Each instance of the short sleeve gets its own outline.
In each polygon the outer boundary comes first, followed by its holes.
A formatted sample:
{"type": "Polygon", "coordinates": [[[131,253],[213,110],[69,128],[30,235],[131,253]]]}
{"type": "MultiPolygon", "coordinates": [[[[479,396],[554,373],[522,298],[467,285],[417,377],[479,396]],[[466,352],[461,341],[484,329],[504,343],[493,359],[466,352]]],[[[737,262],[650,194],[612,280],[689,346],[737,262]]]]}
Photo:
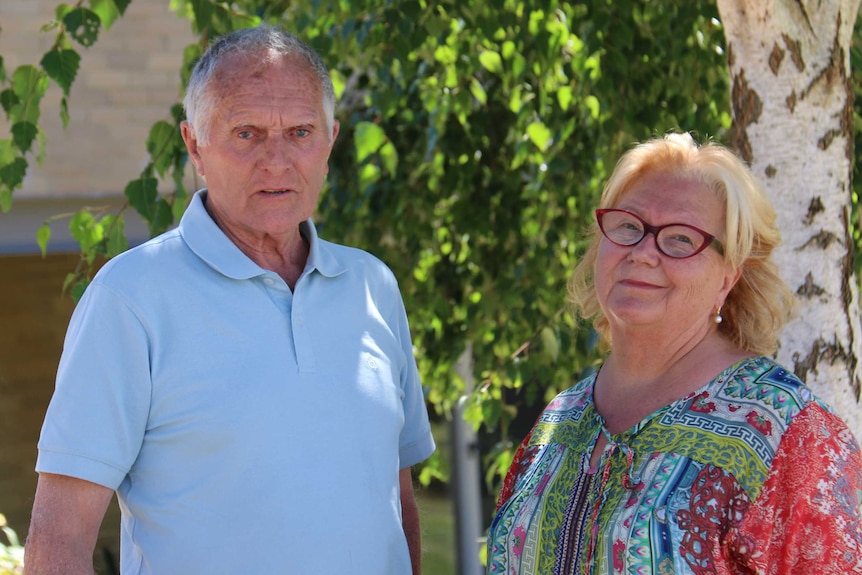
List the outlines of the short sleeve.
{"type": "Polygon", "coordinates": [[[396,288],[395,320],[397,324],[397,332],[405,360],[401,375],[400,384],[403,392],[402,403],[405,420],[399,442],[400,468],[404,469],[427,459],[437,449],[432,435],[423,391],[414,354],[406,312],[400,294],[396,288]]]}
{"type": "Polygon", "coordinates": [[[794,575],[814,573],[828,575],[862,574],[862,460],[859,447],[851,432],[839,418],[816,403],[812,403],[796,416],[784,434],[761,492],[739,526],[725,541],[724,552],[754,572],[778,575],[794,575]]]}
{"type": "Polygon", "coordinates": [[[55,391],[48,408],[41,432],[36,470],[80,478],[114,489],[122,482],[137,457],[144,436],[151,393],[149,365],[148,338],[139,318],[117,294],[99,283],[92,283],[74,311],[66,336],[57,376],[55,391]]]}

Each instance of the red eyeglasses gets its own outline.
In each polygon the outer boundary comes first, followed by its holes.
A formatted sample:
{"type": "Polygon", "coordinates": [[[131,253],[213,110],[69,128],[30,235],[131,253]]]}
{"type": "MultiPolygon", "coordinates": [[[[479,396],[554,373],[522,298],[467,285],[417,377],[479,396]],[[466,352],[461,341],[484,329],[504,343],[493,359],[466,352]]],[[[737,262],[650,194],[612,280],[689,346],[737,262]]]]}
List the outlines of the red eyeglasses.
{"type": "Polygon", "coordinates": [[[597,209],[595,213],[598,224],[605,238],[618,246],[635,246],[650,232],[654,235],[658,251],[669,258],[682,259],[696,255],[712,245],[722,256],[724,252],[722,244],[712,235],[696,227],[685,224],[676,223],[659,226],[653,226],[635,214],[622,209],[597,209]]]}

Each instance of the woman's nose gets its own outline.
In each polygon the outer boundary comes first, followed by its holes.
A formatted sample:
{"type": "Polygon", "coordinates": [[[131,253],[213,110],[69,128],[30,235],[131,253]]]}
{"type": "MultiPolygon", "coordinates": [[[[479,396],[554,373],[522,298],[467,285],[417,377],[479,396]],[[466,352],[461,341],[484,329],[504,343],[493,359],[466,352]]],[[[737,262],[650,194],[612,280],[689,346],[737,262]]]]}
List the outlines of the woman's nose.
{"type": "Polygon", "coordinates": [[[655,232],[647,231],[641,241],[631,247],[630,257],[644,257],[653,258],[657,256],[661,253],[658,247],[655,232]]]}

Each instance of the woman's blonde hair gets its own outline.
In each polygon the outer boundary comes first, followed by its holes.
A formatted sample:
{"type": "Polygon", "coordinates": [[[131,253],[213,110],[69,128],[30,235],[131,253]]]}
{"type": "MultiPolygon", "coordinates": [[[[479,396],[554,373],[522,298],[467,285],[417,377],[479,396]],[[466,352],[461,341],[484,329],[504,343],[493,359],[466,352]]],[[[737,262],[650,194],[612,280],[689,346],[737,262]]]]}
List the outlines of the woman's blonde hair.
{"type": "MultiPolygon", "coordinates": [[[[780,276],[770,253],[781,242],[774,209],[764,191],[743,162],[727,148],[717,143],[708,143],[698,146],[690,134],[671,134],[642,143],[625,153],[618,162],[602,193],[599,208],[614,208],[638,180],[648,175],[661,174],[681,179],[699,181],[725,203],[724,260],[737,269],[742,269],[741,277],[728,295],[721,312],[724,320],[719,326],[720,332],[740,348],[752,353],[767,355],[775,352],[781,331],[796,309],[796,298],[780,276]]],[[[594,272],[601,233],[595,223],[590,231],[588,248],[569,280],[569,296],[577,315],[591,321],[606,343],[610,343],[609,324],[599,305],[594,284],[594,272]]]]}

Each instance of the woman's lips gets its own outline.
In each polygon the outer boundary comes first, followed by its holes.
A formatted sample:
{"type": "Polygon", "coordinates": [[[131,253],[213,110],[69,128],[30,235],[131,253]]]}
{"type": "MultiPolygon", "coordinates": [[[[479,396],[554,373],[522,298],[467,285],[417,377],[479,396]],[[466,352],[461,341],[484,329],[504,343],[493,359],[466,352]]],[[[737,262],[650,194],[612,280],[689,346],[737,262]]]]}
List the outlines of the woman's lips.
{"type": "Polygon", "coordinates": [[[659,288],[662,286],[641,280],[631,279],[620,280],[621,284],[632,287],[641,288],[649,288],[654,289],[659,288]]]}

